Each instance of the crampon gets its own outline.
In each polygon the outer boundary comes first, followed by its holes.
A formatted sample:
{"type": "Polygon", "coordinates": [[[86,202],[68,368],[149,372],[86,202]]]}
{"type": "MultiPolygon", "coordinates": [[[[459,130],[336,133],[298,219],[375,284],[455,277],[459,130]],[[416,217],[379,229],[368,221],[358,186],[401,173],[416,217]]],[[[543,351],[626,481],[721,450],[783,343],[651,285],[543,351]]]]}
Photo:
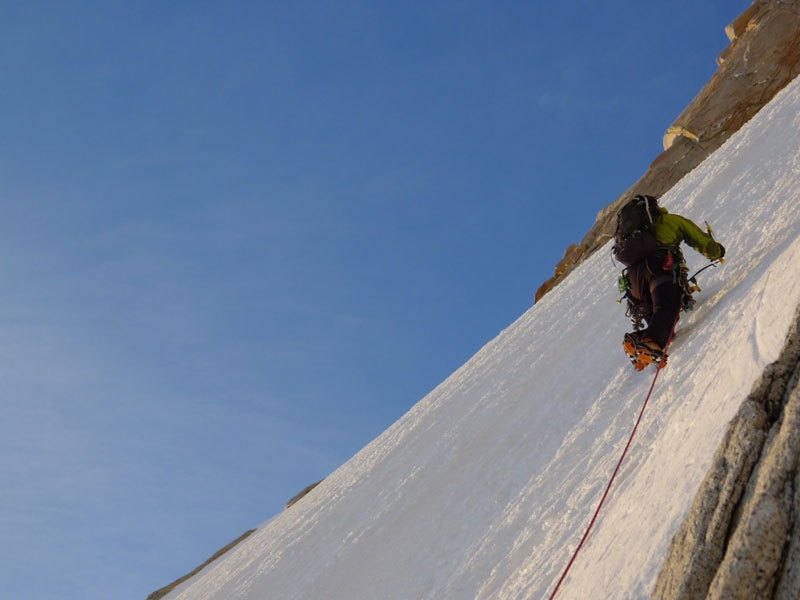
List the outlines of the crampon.
{"type": "Polygon", "coordinates": [[[629,357],[635,369],[638,371],[645,369],[650,363],[655,363],[658,369],[664,368],[667,362],[667,355],[659,347],[656,343],[648,338],[640,339],[630,333],[626,333],[622,345],[624,351],[629,357]]]}

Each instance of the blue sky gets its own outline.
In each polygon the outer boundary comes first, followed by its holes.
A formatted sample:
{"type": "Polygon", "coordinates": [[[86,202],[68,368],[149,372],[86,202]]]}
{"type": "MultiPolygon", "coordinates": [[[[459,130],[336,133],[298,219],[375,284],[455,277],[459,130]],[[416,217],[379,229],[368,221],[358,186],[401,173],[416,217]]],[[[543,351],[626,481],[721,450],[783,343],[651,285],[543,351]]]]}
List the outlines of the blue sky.
{"type": "Polygon", "coordinates": [[[579,241],[601,209],[634,182],[660,151],[663,132],[714,72],[716,55],[728,44],[722,29],[750,3],[642,2],[297,2],[6,2],[0,27],[0,200],[4,210],[0,225],[0,392],[5,412],[0,427],[0,577],[10,596],[32,598],[139,598],[187,571],[234,537],[272,517],[301,488],[324,477],[381,432],[525,310],[568,244],[579,241]]]}

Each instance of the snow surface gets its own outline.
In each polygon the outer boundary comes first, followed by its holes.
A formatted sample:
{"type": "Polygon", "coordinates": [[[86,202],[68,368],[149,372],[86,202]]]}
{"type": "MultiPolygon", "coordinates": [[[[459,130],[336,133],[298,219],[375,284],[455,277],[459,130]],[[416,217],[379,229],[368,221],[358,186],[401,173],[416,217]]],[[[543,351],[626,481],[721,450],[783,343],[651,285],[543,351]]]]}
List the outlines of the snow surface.
{"type": "MultiPolygon", "coordinates": [[[[584,531],[627,440],[654,374],[652,367],[641,373],[634,371],[619,347],[628,323],[616,301],[618,267],[611,264],[610,247],[587,260],[562,283],[295,506],[266,523],[244,543],[167,596],[180,600],[540,599],[548,596],[584,531]]],[[[663,205],[698,222],[708,220],[729,252],[724,265],[703,272],[695,311],[682,316],[672,347],[669,366],[662,371],[642,423],[600,517],[558,595],[561,599],[648,598],[671,536],[687,512],[727,424],[766,365],[777,358],[800,298],[800,80],[796,80],[721,148],[663,198],[663,205]]],[[[687,260],[695,269],[706,263],[703,257],[688,249],[687,260]]]]}

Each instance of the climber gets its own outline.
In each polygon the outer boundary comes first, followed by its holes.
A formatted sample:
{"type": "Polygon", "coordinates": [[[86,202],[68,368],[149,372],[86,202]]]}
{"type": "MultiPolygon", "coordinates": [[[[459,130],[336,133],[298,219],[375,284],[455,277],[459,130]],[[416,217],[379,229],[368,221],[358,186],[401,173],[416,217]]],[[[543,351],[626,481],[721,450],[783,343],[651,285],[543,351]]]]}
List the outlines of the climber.
{"type": "Polygon", "coordinates": [[[663,362],[666,358],[664,351],[681,310],[691,298],[687,280],[687,272],[680,246],[684,242],[711,260],[721,260],[725,253],[724,247],[690,220],[677,214],[670,214],[664,207],[659,207],[656,198],[646,195],[637,195],[626,203],[618,212],[615,236],[614,257],[626,266],[621,279],[629,302],[629,310],[633,315],[634,331],[625,335],[622,347],[639,371],[652,362],[663,362]],[[646,321],[647,326],[640,330],[642,321],[646,321]]]}

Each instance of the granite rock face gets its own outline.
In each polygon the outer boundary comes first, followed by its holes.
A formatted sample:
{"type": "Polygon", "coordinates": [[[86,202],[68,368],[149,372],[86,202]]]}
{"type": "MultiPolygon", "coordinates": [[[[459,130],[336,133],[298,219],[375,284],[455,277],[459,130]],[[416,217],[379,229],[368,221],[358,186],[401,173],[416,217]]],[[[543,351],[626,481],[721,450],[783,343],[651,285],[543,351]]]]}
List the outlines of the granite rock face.
{"type": "Polygon", "coordinates": [[[659,574],[652,598],[660,600],[700,600],[705,598],[723,600],[795,600],[800,597],[800,387],[800,310],[779,359],[765,370],[760,380],[730,423],[710,469],[696,496],[688,516],[673,538],[659,574]]]}
{"type": "Polygon", "coordinates": [[[664,151],[654,160],[645,174],[627,190],[598,214],[594,224],[580,242],[569,246],[555,268],[554,275],[539,287],[535,294],[536,302],[556,285],[580,262],[605,244],[613,235],[616,211],[627,198],[640,193],[661,196],[723,143],[764,106],[800,72],[800,0],[757,0],[725,29],[730,42],[717,58],[718,70],[668,129],[663,138],[664,151]]]}

